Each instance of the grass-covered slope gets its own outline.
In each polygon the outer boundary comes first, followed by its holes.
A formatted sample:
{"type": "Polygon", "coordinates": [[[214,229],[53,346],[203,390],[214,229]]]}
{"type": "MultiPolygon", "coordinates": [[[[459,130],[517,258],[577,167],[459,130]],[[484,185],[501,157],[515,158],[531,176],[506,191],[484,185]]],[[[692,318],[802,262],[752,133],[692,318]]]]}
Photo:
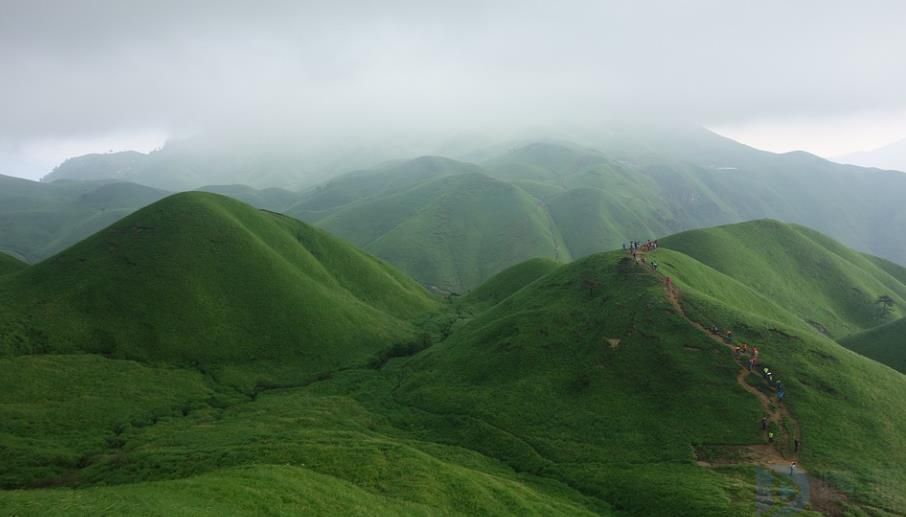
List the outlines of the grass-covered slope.
{"type": "Polygon", "coordinates": [[[86,464],[91,457],[119,444],[123,432],[130,428],[151,425],[162,417],[180,415],[202,405],[214,394],[200,372],[163,367],[149,367],[131,361],[107,359],[94,355],[49,355],[6,357],[0,359],[0,488],[31,485],[35,483],[55,484],[61,482],[60,477],[86,464]]]}
{"type": "Polygon", "coordinates": [[[0,276],[9,273],[16,272],[27,267],[27,264],[5,253],[0,253],[0,276]]]}
{"type": "Polygon", "coordinates": [[[906,374],[906,318],[902,318],[846,337],[839,340],[841,344],[858,353],[876,360],[906,374]]]}
{"type": "Polygon", "coordinates": [[[395,399],[440,417],[433,432],[447,439],[498,458],[520,470],[563,481],[623,512],[642,515],[673,515],[684,512],[691,515],[745,514],[751,503],[733,493],[747,491],[730,478],[694,465],[693,446],[708,443],[741,444],[757,442],[758,403],[734,383],[735,369],[728,352],[673,314],[656,277],[630,263],[620,252],[594,256],[566,265],[526,286],[454,332],[448,340],[410,361],[395,399]]]}
{"type": "Polygon", "coordinates": [[[685,232],[660,240],[662,247],[679,251],[748,286],[819,330],[833,337],[840,337],[878,325],[887,318],[901,316],[906,303],[906,285],[870,258],[846,247],[813,230],[768,220],[751,222],[685,232]],[[876,300],[883,295],[891,296],[897,304],[890,315],[886,315],[876,300]]]}
{"type": "Polygon", "coordinates": [[[587,515],[600,507],[571,488],[549,480],[518,474],[499,462],[466,449],[419,440],[389,424],[385,415],[371,412],[349,397],[313,393],[303,389],[266,391],[253,398],[241,396],[194,371],[142,366],[132,362],[81,355],[73,356],[25,356],[0,360],[0,489],[0,507],[4,513],[19,515],[75,514],[164,515],[260,515],[263,511],[278,514],[406,515],[467,514],[587,515]]]}
{"type": "MultiPolygon", "coordinates": [[[[396,265],[418,280],[446,289],[460,292],[474,286],[512,265],[533,257],[546,257],[563,261],[570,256],[548,215],[535,199],[517,187],[477,174],[440,179],[435,181],[451,184],[430,198],[419,198],[426,202],[419,210],[373,241],[363,245],[366,250],[396,265]]],[[[344,234],[336,229],[340,221],[336,217],[321,222],[324,228],[344,234]]],[[[367,219],[366,212],[358,212],[358,218],[367,219]]],[[[421,197],[421,192],[411,192],[410,196],[421,197]]],[[[436,187],[433,183],[424,186],[427,190],[436,187]]]]}
{"type": "MultiPolygon", "coordinates": [[[[906,460],[906,442],[900,430],[906,425],[906,407],[901,403],[906,395],[906,377],[878,363],[844,348],[835,342],[803,324],[794,324],[771,318],[768,309],[776,310],[777,305],[751,288],[738,288],[710,273],[713,269],[689,257],[680,261],[681,254],[660,249],[659,271],[673,278],[680,291],[680,301],[688,317],[704,326],[715,325],[722,329],[733,329],[737,342],[747,342],[758,347],[761,365],[769,367],[783,383],[787,395],[784,404],[792,417],[796,419],[803,446],[799,460],[811,473],[847,495],[853,505],[866,505],[876,513],[880,509],[895,511],[906,506],[906,475],[899,466],[906,460]]],[[[751,374],[747,382],[764,389],[764,382],[757,376],[751,374]]]]}
{"type": "Polygon", "coordinates": [[[386,195],[398,194],[417,186],[424,182],[447,176],[483,172],[477,165],[435,156],[424,156],[415,159],[390,163],[370,169],[349,173],[338,177],[304,194],[302,199],[287,210],[289,214],[307,221],[315,221],[328,216],[340,209],[366,199],[376,199],[386,195]]]}
{"type": "Polygon", "coordinates": [[[494,305],[536,280],[557,269],[561,264],[550,259],[540,258],[534,258],[511,267],[494,276],[477,288],[471,291],[462,298],[462,303],[467,305],[482,304],[494,305]]]}
{"type": "MultiPolygon", "coordinates": [[[[665,299],[662,278],[625,260],[620,252],[593,256],[551,272],[456,330],[447,341],[419,355],[405,366],[406,375],[394,399],[437,415],[457,415],[462,419],[454,430],[437,423],[436,433],[530,472],[539,472],[583,489],[584,493],[633,514],[745,514],[755,511],[744,484],[729,471],[700,469],[695,463],[694,449],[762,443],[757,424],[762,412],[756,399],[734,382],[739,370],[728,351],[679,316],[665,299]]],[[[794,421],[784,421],[788,429],[798,429],[804,444],[800,459],[806,469],[849,496],[851,504],[896,509],[906,504],[906,476],[898,466],[906,460],[906,443],[900,430],[906,425],[906,377],[837,345],[753,288],[694,259],[668,250],[657,251],[662,271],[677,278],[683,307],[692,320],[735,330],[738,338],[760,346],[762,364],[769,365],[786,387],[786,405],[794,421]]],[[[785,434],[779,449],[790,454],[792,434],[785,434]]],[[[746,382],[766,390],[760,378],[751,374],[746,382]]]]}
{"type": "Polygon", "coordinates": [[[421,282],[448,290],[460,292],[474,287],[507,267],[533,257],[545,257],[564,260],[570,256],[553,222],[541,202],[513,184],[490,178],[476,166],[439,158],[426,157],[384,168],[341,178],[328,184],[290,211],[315,221],[317,225],[362,247],[367,251],[392,263],[421,282]]]}
{"type": "Polygon", "coordinates": [[[91,235],[141,207],[163,198],[166,192],[136,184],[105,181],[59,181],[51,183],[41,183],[0,175],[0,251],[6,251],[31,262],[39,261],[91,235]]]}
{"type": "Polygon", "coordinates": [[[81,350],[134,359],[213,365],[240,364],[249,370],[257,361],[283,365],[271,371],[275,378],[303,379],[318,372],[361,361],[411,335],[411,326],[404,321],[435,305],[419,285],[385,264],[320,231],[288,217],[260,211],[228,198],[202,192],[173,195],[132,215],[62,253],[5,279],[0,286],[0,320],[3,328],[2,351],[13,354],[81,350]]]}

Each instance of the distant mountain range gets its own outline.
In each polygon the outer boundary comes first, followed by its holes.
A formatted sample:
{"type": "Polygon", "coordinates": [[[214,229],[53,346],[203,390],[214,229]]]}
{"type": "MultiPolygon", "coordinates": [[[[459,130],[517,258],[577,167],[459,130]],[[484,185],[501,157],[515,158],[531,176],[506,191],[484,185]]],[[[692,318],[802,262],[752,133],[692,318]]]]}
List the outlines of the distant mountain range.
{"type": "MultiPolygon", "coordinates": [[[[276,176],[257,173],[270,168],[273,160],[195,148],[185,142],[138,159],[134,154],[97,155],[72,159],[47,178],[70,178],[69,188],[93,189],[70,180],[113,175],[122,180],[177,181],[188,188],[214,184],[200,189],[228,194],[262,208],[280,211],[322,227],[393,264],[425,284],[447,291],[463,292],[477,286],[504,268],[535,256],[567,261],[621,246],[630,240],[643,240],[691,229],[768,217],[814,228],[854,248],[906,264],[906,236],[898,229],[906,225],[906,175],[834,163],[803,152],[780,154],[759,151],[700,128],[681,126],[626,126],[584,136],[582,143],[554,140],[486,144],[456,151],[458,156],[472,156],[474,163],[438,156],[384,162],[298,191],[238,185],[217,180],[244,179],[263,187],[276,176]]],[[[20,211],[17,203],[0,203],[0,227],[13,228],[0,234],[0,248],[33,262],[47,256],[147,202],[125,195],[116,211],[81,210],[74,216],[71,199],[41,209],[50,212],[20,211]]],[[[60,180],[44,184],[30,184],[30,190],[60,190],[60,180]]],[[[292,177],[291,167],[279,169],[283,185],[292,177]]]]}
{"type": "Polygon", "coordinates": [[[892,143],[870,151],[857,152],[835,157],[835,161],[867,167],[873,167],[883,169],[902,171],[906,171],[906,138],[897,142],[892,143]]]}
{"type": "Polygon", "coordinates": [[[342,176],[306,193],[287,213],[321,226],[390,261],[423,282],[456,291],[472,288],[511,263],[538,256],[564,261],[615,248],[631,240],[646,240],[688,229],[768,217],[816,228],[856,248],[906,264],[906,235],[896,229],[906,218],[906,175],[837,164],[806,153],[775,154],[759,151],[703,131],[677,134],[662,147],[645,139],[610,142],[611,152],[572,144],[541,142],[521,146],[476,165],[437,157],[427,157],[342,176]]]}

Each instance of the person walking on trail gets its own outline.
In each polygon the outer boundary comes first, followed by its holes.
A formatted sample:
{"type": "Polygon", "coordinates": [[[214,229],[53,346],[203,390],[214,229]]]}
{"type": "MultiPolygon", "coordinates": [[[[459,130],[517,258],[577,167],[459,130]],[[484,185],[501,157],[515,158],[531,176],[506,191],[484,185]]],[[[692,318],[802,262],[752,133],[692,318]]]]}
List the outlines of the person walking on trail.
{"type": "Polygon", "coordinates": [[[769,431],[771,432],[768,432],[768,437],[769,443],[773,443],[774,439],[774,435],[773,431],[769,431]]]}
{"type": "Polygon", "coordinates": [[[762,431],[767,430],[768,422],[767,417],[765,416],[761,419],[762,431]]]}
{"type": "Polygon", "coordinates": [[[796,463],[794,460],[790,465],[790,476],[793,476],[795,472],[796,464],[796,463]]]}
{"type": "Polygon", "coordinates": [[[658,265],[656,261],[652,260],[651,264],[655,272],[657,271],[658,265]]]}
{"type": "Polygon", "coordinates": [[[728,330],[726,335],[726,339],[728,343],[732,343],[733,339],[733,335],[732,330],[728,330]]]}

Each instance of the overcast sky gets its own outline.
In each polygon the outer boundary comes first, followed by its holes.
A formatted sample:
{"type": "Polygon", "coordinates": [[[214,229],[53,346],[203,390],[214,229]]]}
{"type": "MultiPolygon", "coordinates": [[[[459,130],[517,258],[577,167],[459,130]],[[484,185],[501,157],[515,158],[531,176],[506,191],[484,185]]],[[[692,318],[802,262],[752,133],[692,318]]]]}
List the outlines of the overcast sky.
{"type": "Polygon", "coordinates": [[[827,156],[876,147],[906,137],[906,1],[742,1],[448,1],[415,0],[292,2],[0,0],[0,173],[38,178],[66,156],[131,148],[148,151],[172,136],[204,134],[225,128],[249,133],[250,138],[322,139],[367,138],[392,130],[396,134],[516,129],[590,123],[617,115],[692,121],[755,146],[777,151],[803,149],[827,156]]]}

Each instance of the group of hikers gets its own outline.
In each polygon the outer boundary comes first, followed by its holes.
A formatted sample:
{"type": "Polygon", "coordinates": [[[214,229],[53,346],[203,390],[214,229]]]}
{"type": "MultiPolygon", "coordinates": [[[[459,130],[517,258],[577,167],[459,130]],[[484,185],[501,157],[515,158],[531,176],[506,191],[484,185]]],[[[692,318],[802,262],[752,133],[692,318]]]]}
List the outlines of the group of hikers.
{"type": "MultiPolygon", "coordinates": [[[[744,364],[750,372],[759,366],[759,351],[757,347],[751,346],[746,342],[734,346],[732,330],[727,330],[726,334],[723,334],[725,342],[733,347],[734,356],[739,364],[744,364]]],[[[785,396],[784,385],[766,365],[757,370],[766,382],[775,390],[778,404],[782,404],[785,396]]],[[[761,430],[766,433],[769,444],[774,444],[774,431],[770,429],[767,414],[761,418],[761,430]]],[[[800,439],[795,437],[793,443],[793,452],[798,455],[800,448],[800,439]]],[[[789,475],[794,475],[797,464],[794,460],[790,465],[789,475]]],[[[712,325],[711,332],[718,336],[722,335],[720,330],[716,325],[712,325]]]]}
{"type": "MultiPolygon", "coordinates": [[[[755,370],[759,363],[759,352],[758,348],[754,346],[750,346],[746,341],[733,347],[734,355],[737,360],[745,365],[750,372],[755,370]]],[[[783,402],[785,396],[785,392],[783,384],[779,379],[775,378],[774,374],[766,365],[758,370],[764,379],[775,391],[779,404],[783,402]]],[[[728,330],[724,338],[726,343],[733,345],[733,337],[732,330],[728,330]]],[[[711,332],[716,335],[720,335],[720,330],[715,324],[711,328],[711,332]]]]}
{"type": "MultiPolygon", "coordinates": [[[[632,252],[643,252],[656,251],[658,244],[658,240],[649,240],[643,243],[640,241],[630,241],[629,247],[628,249],[632,252]]],[[[627,245],[623,242],[623,251],[627,250],[627,245]]]]}
{"type": "MultiPolygon", "coordinates": [[[[712,325],[709,330],[716,336],[722,337],[727,344],[733,347],[734,356],[739,363],[744,365],[751,373],[759,365],[759,349],[745,341],[735,346],[733,331],[728,329],[724,335],[717,325],[712,325]]],[[[658,246],[658,240],[649,240],[643,243],[639,241],[630,241],[629,247],[623,243],[623,250],[629,252],[636,263],[647,263],[645,257],[639,253],[644,252],[651,252],[656,250],[658,246]]],[[[785,392],[784,385],[766,365],[758,370],[762,377],[775,392],[779,404],[783,403],[785,392]]],[[[762,418],[762,430],[767,433],[768,443],[774,443],[774,432],[769,429],[767,415],[762,418]]],[[[672,279],[668,276],[663,279],[667,290],[672,290],[672,279]]],[[[800,441],[797,436],[794,440],[794,453],[798,453],[800,448],[800,441]]],[[[657,262],[653,259],[649,262],[653,270],[657,272],[657,262]]],[[[790,475],[794,474],[796,466],[795,461],[790,464],[790,475]]]]}
{"type": "MultiPolygon", "coordinates": [[[[658,246],[658,240],[649,240],[644,243],[640,241],[630,241],[628,249],[626,243],[621,244],[624,251],[629,251],[633,259],[637,263],[645,263],[646,261],[645,257],[640,253],[645,252],[652,252],[656,250],[658,246]]],[[[652,268],[657,272],[657,262],[652,259],[651,264],[652,268]]]]}

